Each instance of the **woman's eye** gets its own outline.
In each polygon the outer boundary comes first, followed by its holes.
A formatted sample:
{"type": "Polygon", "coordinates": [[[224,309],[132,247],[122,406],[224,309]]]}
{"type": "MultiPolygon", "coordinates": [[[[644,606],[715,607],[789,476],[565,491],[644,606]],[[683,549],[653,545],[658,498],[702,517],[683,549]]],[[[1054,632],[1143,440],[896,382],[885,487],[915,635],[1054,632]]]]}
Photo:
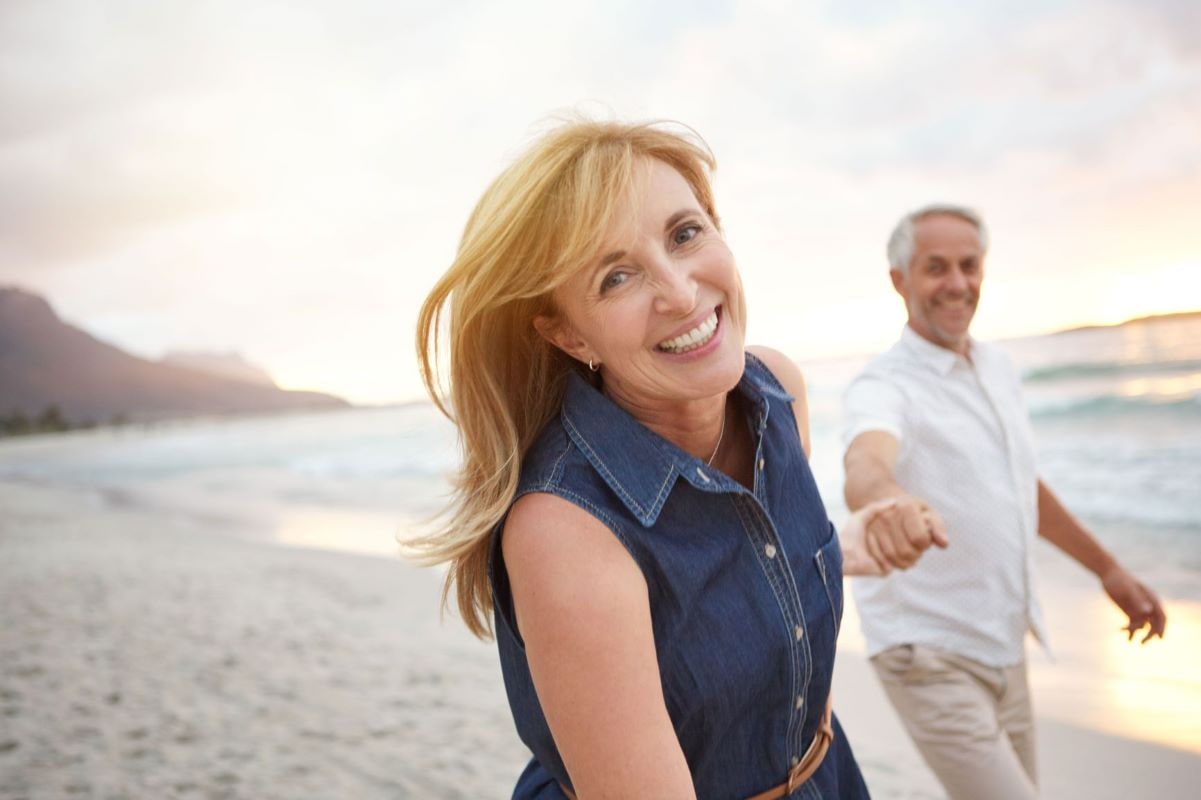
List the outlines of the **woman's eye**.
{"type": "Polygon", "coordinates": [[[673,236],[673,240],[676,245],[684,244],[696,237],[702,229],[701,226],[695,223],[689,223],[677,229],[673,236]]]}
{"type": "Polygon", "coordinates": [[[610,273],[603,278],[600,288],[602,294],[621,285],[628,277],[628,273],[619,270],[610,273]]]}

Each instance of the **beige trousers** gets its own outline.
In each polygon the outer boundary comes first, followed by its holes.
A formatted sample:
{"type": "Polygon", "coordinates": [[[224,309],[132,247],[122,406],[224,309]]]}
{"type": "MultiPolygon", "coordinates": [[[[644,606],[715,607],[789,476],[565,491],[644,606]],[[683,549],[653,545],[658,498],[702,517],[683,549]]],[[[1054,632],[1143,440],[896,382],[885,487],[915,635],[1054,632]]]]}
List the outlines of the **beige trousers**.
{"type": "Polygon", "coordinates": [[[1038,797],[1034,723],[1024,662],[1014,667],[996,668],[951,653],[917,645],[905,645],[882,652],[871,659],[888,696],[926,762],[941,781],[951,800],[1021,800],[1038,797]]]}

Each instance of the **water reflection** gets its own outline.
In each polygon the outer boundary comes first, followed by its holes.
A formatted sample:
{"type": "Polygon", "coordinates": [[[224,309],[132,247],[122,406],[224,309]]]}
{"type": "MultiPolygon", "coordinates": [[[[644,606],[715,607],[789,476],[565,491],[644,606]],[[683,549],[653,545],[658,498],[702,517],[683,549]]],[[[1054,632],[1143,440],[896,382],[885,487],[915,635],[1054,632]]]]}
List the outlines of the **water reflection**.
{"type": "Polygon", "coordinates": [[[1128,641],[1122,627],[1126,619],[1092,581],[1081,576],[1079,588],[1052,585],[1043,595],[1055,661],[1044,658],[1032,644],[1027,651],[1036,714],[1051,719],[1123,737],[1147,741],[1201,753],[1201,603],[1165,601],[1168,623],[1165,639],[1156,639],[1145,645],[1128,641]]]}
{"type": "Polygon", "coordinates": [[[1121,396],[1128,397],[1154,396],[1167,400],[1182,399],[1195,394],[1201,390],[1201,372],[1183,376],[1168,376],[1132,379],[1124,381],[1120,384],[1118,391],[1121,396]]]}
{"type": "Polygon", "coordinates": [[[396,537],[403,532],[407,536],[419,527],[422,521],[407,518],[400,514],[376,511],[364,511],[317,506],[303,507],[278,507],[274,524],[273,539],[286,545],[398,558],[401,552],[396,537]]]}
{"type": "MultiPolygon", "coordinates": [[[[1113,634],[1105,637],[1101,650],[1103,677],[1105,681],[1105,705],[1113,712],[1105,715],[1104,729],[1201,753],[1201,604],[1173,603],[1168,606],[1169,627],[1164,640],[1138,646],[1127,642],[1125,635],[1113,634]]],[[[1113,609],[1106,609],[1106,619],[1121,624],[1113,609]]]]}
{"type": "MultiPolygon", "coordinates": [[[[1129,641],[1119,629],[1125,620],[1100,590],[1086,592],[1073,589],[1044,592],[1043,599],[1050,623],[1054,661],[1043,655],[1034,640],[1028,642],[1027,656],[1036,715],[1041,717],[1126,738],[1147,741],[1201,754],[1201,603],[1173,602],[1166,603],[1169,622],[1165,638],[1142,645],[1129,641]]],[[[866,653],[856,607],[849,602],[845,610],[839,641],[839,653],[866,653]]]]}

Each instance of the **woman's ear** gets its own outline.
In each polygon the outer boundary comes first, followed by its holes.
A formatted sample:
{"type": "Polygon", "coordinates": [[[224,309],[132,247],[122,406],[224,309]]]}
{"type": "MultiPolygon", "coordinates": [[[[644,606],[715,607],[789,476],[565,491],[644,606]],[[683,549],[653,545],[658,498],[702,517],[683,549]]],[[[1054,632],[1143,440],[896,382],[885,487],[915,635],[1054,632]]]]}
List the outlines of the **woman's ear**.
{"type": "Polygon", "coordinates": [[[558,316],[539,314],[533,318],[533,325],[538,334],[560,350],[583,363],[588,363],[590,359],[596,361],[597,357],[594,351],[580,338],[572,325],[558,316]]]}

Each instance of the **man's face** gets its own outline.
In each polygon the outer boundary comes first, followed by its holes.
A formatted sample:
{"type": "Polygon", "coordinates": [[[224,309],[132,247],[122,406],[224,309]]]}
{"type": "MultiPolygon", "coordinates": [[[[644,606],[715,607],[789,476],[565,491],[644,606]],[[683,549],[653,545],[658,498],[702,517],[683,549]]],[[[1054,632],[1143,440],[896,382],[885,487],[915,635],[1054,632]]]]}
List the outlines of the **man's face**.
{"type": "Polygon", "coordinates": [[[932,214],[917,221],[915,225],[915,250],[907,275],[895,270],[891,272],[894,288],[905,299],[910,327],[924,338],[938,345],[966,355],[968,346],[968,329],[977,307],[984,271],[983,266],[984,254],[977,229],[972,223],[960,217],[948,214],[932,214]]]}

